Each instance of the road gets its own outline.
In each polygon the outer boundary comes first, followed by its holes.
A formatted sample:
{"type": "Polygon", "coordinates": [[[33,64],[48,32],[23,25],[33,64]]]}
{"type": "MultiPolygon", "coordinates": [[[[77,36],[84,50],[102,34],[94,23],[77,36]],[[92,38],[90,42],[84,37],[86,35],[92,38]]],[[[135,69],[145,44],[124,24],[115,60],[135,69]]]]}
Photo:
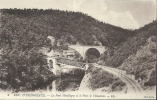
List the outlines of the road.
{"type": "Polygon", "coordinates": [[[108,72],[113,74],[120,78],[125,84],[126,82],[126,84],[128,88],[127,94],[128,93],[141,93],[142,91],[142,87],[141,89],[140,85],[136,82],[137,81],[131,78],[127,75],[126,74],[125,72],[116,68],[113,68],[109,67],[96,64],[93,64],[94,66],[98,68],[102,68],[103,70],[108,71],[108,72]]]}

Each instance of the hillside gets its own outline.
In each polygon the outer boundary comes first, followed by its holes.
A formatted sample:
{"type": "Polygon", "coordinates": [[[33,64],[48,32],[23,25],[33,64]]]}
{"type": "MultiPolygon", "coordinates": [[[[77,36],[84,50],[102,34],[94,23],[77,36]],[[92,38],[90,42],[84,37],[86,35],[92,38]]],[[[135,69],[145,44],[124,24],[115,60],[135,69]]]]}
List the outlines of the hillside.
{"type": "MultiPolygon", "coordinates": [[[[130,37],[124,42],[122,42],[115,48],[108,49],[108,51],[104,53],[105,54],[101,56],[101,59],[105,61],[105,65],[110,66],[117,67],[121,65],[125,59],[127,59],[130,55],[135,54],[136,54],[136,53],[141,47],[146,45],[147,43],[148,38],[150,38],[152,36],[156,36],[156,33],[157,21],[153,21],[153,22],[139,29],[134,31],[135,33],[136,34],[132,37],[130,37]]],[[[156,51],[156,48],[155,49],[156,51]]]]}
{"type": "MultiPolygon", "coordinates": [[[[133,31],[124,29],[101,22],[100,22],[89,16],[80,12],[73,12],[54,10],[23,9],[24,10],[16,9],[4,9],[0,11],[0,64],[0,68],[8,68],[9,77],[7,81],[7,85],[18,90],[27,90],[39,88],[38,84],[42,82],[47,82],[50,80],[46,80],[50,77],[53,77],[53,74],[45,73],[45,70],[41,69],[44,67],[47,67],[45,56],[39,52],[42,47],[44,47],[52,49],[52,48],[60,50],[66,49],[67,44],[97,45],[101,45],[108,47],[108,51],[101,55],[100,59],[105,65],[113,67],[118,67],[123,69],[127,69],[126,65],[133,71],[127,70],[129,74],[130,73],[134,74],[136,78],[144,80],[145,85],[150,85],[154,79],[154,72],[156,72],[155,66],[156,52],[156,46],[152,46],[152,48],[148,48],[148,46],[154,44],[157,40],[152,40],[156,35],[156,28],[157,20],[147,25],[142,28],[133,31]],[[57,40],[53,48],[51,44],[47,37],[52,36],[57,40]],[[146,76],[149,74],[148,79],[142,78],[147,70],[150,70],[146,76]],[[135,72],[138,67],[137,65],[142,66],[139,75],[139,71],[135,72]],[[128,65],[129,61],[129,59],[138,62],[134,62],[130,61],[131,65],[128,65]],[[141,54],[138,59],[137,53],[141,54]],[[146,49],[146,53],[142,54],[141,52],[145,51],[146,49]],[[146,54],[150,54],[147,56],[146,54]],[[150,67],[146,67],[150,65],[150,67]],[[60,46],[56,45],[59,44],[60,46]]],[[[154,82],[153,84],[150,86],[154,86],[154,82]]]]}
{"type": "Polygon", "coordinates": [[[94,43],[94,41],[98,41],[102,43],[102,45],[109,47],[113,47],[124,41],[129,37],[133,35],[134,35],[132,31],[123,29],[119,27],[117,27],[107,24],[98,21],[89,16],[79,12],[71,12],[55,10],[42,10],[32,9],[34,10],[28,9],[23,10],[15,9],[9,9],[5,10],[1,10],[2,14],[2,16],[1,20],[2,26],[1,33],[8,34],[10,36],[7,36],[7,37],[11,36],[13,39],[12,40],[18,39],[23,36],[23,37],[27,37],[28,40],[32,40],[33,43],[29,43],[30,46],[35,46],[34,44],[44,45],[46,39],[48,35],[55,37],[56,40],[59,40],[60,44],[66,43],[67,42],[71,44],[76,44],[77,41],[79,44],[88,45],[99,45],[96,43],[94,43]],[[13,37],[12,36],[13,34],[15,36],[13,37]]]}
{"type": "Polygon", "coordinates": [[[156,43],[157,21],[153,21],[153,22],[139,29],[134,31],[137,34],[132,37],[131,37],[126,41],[118,45],[116,49],[111,49],[109,50],[101,56],[101,59],[103,59],[105,63],[102,63],[108,66],[119,68],[125,70],[129,74],[135,75],[135,79],[140,83],[144,90],[145,89],[146,89],[153,86],[156,86],[156,43]]]}
{"type": "Polygon", "coordinates": [[[126,59],[125,59],[123,63],[119,68],[123,69],[124,71],[125,69],[128,74],[130,74],[135,75],[135,79],[139,81],[140,85],[145,89],[149,88],[149,86],[155,86],[156,84],[156,37],[154,36],[152,36],[148,38],[146,44],[139,49],[136,54],[131,55],[126,59]]]}
{"type": "Polygon", "coordinates": [[[85,74],[84,78],[83,78],[79,89],[83,91],[87,90],[91,90],[93,91],[98,90],[102,92],[122,92],[127,91],[126,84],[120,79],[116,76],[106,71],[101,68],[98,68],[92,65],[89,65],[89,66],[85,74]]]}
{"type": "Polygon", "coordinates": [[[52,46],[50,42],[47,38],[49,36],[53,36],[56,40],[56,44],[53,48],[65,49],[67,43],[71,44],[75,44],[77,43],[85,45],[99,45],[101,44],[110,48],[116,47],[119,43],[126,41],[130,37],[134,35],[133,31],[128,30],[124,30],[124,29],[107,24],[98,21],[87,15],[83,14],[79,12],[71,12],[55,10],[50,10],[52,9],[47,10],[27,9],[22,10],[18,9],[4,9],[0,10],[1,14],[0,19],[0,47],[1,53],[0,58],[1,56],[0,67],[2,69],[7,69],[8,76],[3,79],[7,79],[5,84],[1,84],[1,88],[6,89],[4,88],[10,87],[15,89],[15,91],[21,91],[35,89],[39,88],[39,84],[45,84],[49,81],[47,77],[53,77],[53,74],[42,73],[46,71],[41,68],[47,67],[45,56],[40,52],[40,48],[44,47],[52,49],[52,46]],[[59,44],[59,47],[56,45],[59,44]]]}

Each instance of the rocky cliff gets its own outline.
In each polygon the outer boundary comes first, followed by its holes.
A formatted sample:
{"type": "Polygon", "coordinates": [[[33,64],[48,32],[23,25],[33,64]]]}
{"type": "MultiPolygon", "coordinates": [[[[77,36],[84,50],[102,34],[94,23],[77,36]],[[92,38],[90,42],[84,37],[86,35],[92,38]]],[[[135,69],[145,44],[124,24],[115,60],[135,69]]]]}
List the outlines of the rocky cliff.
{"type": "Polygon", "coordinates": [[[156,65],[155,67],[156,63],[156,37],[154,36],[150,36],[152,37],[148,38],[146,43],[144,44],[146,45],[141,46],[137,52],[137,53],[132,55],[127,58],[119,68],[126,70],[128,74],[130,74],[135,75],[135,79],[139,82],[143,89],[155,89],[156,87],[156,65]]]}

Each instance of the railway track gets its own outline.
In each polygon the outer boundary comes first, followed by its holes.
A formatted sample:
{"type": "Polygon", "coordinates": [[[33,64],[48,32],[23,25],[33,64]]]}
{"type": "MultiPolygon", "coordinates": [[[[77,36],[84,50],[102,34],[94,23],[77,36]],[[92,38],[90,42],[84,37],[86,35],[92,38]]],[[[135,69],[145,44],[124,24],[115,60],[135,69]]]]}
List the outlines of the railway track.
{"type": "MultiPolygon", "coordinates": [[[[101,68],[109,72],[110,73],[111,73],[117,76],[125,83],[126,83],[127,87],[128,87],[128,91],[132,92],[137,93],[141,92],[142,90],[139,84],[137,83],[136,82],[136,81],[128,76],[124,73],[121,72],[123,71],[118,69],[105,66],[96,64],[97,63],[92,63],[92,65],[94,65],[96,67],[101,68]]],[[[73,66],[78,65],[78,67],[84,68],[85,67],[85,63],[77,62],[77,63],[76,65],[76,61],[72,61],[72,60],[62,58],[58,58],[57,60],[62,63],[72,64],[73,66]]]]}
{"type": "Polygon", "coordinates": [[[117,76],[124,82],[125,82],[128,88],[128,90],[129,92],[140,93],[142,90],[140,86],[138,85],[140,84],[138,84],[132,79],[123,73],[119,73],[121,72],[117,69],[112,68],[100,65],[96,64],[95,65],[94,63],[95,67],[101,68],[117,76]]]}

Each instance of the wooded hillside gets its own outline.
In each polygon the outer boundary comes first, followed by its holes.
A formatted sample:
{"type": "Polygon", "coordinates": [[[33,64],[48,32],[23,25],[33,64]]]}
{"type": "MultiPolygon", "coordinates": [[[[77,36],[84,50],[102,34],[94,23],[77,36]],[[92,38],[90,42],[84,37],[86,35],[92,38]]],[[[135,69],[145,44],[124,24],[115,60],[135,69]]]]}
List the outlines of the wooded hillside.
{"type": "Polygon", "coordinates": [[[89,16],[80,12],[73,12],[54,10],[48,9],[50,10],[26,9],[21,10],[19,9],[2,9],[0,12],[0,46],[1,54],[0,59],[1,57],[0,66],[1,68],[8,67],[8,73],[9,75],[7,79],[7,85],[18,90],[29,90],[37,88],[39,83],[44,82],[48,77],[52,77],[54,76],[44,72],[46,70],[39,70],[45,66],[47,66],[45,57],[42,53],[38,52],[42,46],[43,47],[52,48],[50,43],[51,42],[47,40],[47,36],[53,36],[60,45],[60,49],[64,49],[64,47],[67,43],[72,44],[76,44],[78,43],[84,45],[98,45],[102,44],[104,46],[108,47],[110,53],[107,57],[104,53],[101,58],[105,61],[107,65],[116,67],[122,64],[123,60],[124,60],[131,54],[137,51],[138,47],[139,47],[145,43],[146,39],[155,34],[156,30],[156,21],[138,30],[133,31],[124,29],[101,22],[100,22],[89,16]]]}

